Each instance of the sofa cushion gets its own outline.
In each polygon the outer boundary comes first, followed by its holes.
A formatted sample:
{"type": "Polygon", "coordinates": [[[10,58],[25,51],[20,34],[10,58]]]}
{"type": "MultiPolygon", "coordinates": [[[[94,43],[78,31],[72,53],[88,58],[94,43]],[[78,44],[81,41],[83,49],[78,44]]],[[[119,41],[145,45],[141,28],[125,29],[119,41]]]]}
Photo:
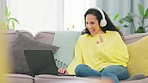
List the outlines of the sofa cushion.
{"type": "Polygon", "coordinates": [[[74,54],[74,50],[77,39],[79,37],[80,33],[81,32],[71,31],[59,31],[55,32],[54,40],[53,41],[53,45],[59,46],[60,48],[54,55],[54,56],[56,63],[57,67],[67,68],[67,67],[71,62],[73,58],[74,54]]]}
{"type": "Polygon", "coordinates": [[[54,38],[55,32],[51,31],[39,31],[35,36],[35,40],[49,44],[52,44],[54,38]]]}
{"type": "Polygon", "coordinates": [[[23,73],[28,74],[30,72],[29,69],[29,68],[26,61],[24,53],[24,50],[52,50],[54,54],[58,49],[59,47],[51,45],[37,41],[33,39],[31,39],[23,35],[18,31],[16,33],[16,37],[14,41],[12,42],[11,43],[12,48],[11,51],[11,55],[13,63],[12,63],[13,65],[14,73],[18,73],[22,74],[23,73]]]}
{"type": "Polygon", "coordinates": [[[102,79],[98,77],[94,78],[93,77],[85,78],[80,77],[66,76],[61,76],[49,75],[41,74],[43,75],[39,75],[35,76],[35,83],[49,83],[47,82],[51,83],[49,82],[54,83],[113,83],[113,81],[109,79],[104,79],[106,78],[102,79]]]}
{"type": "Polygon", "coordinates": [[[144,36],[148,36],[148,33],[137,33],[133,34],[124,36],[125,40],[125,43],[128,44],[132,43],[144,37],[144,36]]]}
{"type": "Polygon", "coordinates": [[[32,76],[21,74],[5,74],[6,78],[7,81],[8,79],[8,82],[6,83],[34,83],[33,80],[34,82],[34,78],[32,76]]]}
{"type": "Polygon", "coordinates": [[[128,64],[128,66],[127,67],[132,77],[134,74],[143,74],[147,76],[148,76],[148,64],[147,66],[148,60],[148,48],[147,50],[148,44],[147,45],[148,41],[148,36],[147,36],[145,37],[144,37],[141,39],[135,42],[128,45],[127,45],[130,57],[128,58],[130,58],[128,64]]]}

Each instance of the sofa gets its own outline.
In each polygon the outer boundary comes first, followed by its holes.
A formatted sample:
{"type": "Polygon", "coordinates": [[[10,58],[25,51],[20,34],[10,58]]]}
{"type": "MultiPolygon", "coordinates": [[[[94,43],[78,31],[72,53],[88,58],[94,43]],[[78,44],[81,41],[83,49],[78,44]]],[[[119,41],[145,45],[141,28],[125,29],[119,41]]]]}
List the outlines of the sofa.
{"type": "MultiPolygon", "coordinates": [[[[105,82],[104,80],[104,82],[98,78],[86,78],[71,76],[59,76],[47,74],[44,73],[39,75],[33,76],[30,75],[30,73],[28,73],[29,69],[26,62],[22,62],[25,61],[21,56],[24,58],[23,50],[26,49],[36,49],[34,50],[50,49],[52,50],[54,54],[58,51],[61,47],[54,45],[53,44],[56,32],[54,31],[41,31],[37,33],[33,37],[33,34],[28,31],[24,30],[5,30],[7,31],[3,31],[7,40],[8,44],[7,46],[10,58],[10,67],[12,71],[5,75],[10,83],[56,83],[60,82],[64,83],[71,82],[84,83],[82,82],[89,83],[87,82],[96,83],[112,83],[111,81],[105,82]],[[18,32],[22,34],[21,35],[25,36],[23,39],[22,36],[19,40],[18,36],[19,38],[18,32]],[[29,38],[26,40],[24,39],[29,38]],[[39,45],[37,44],[42,43],[39,45]],[[22,41],[17,41],[20,40],[22,41]],[[28,42],[27,44],[25,43],[28,42]],[[31,39],[31,43],[30,41],[31,39]]],[[[145,55],[148,55],[148,51],[147,46],[146,46],[148,42],[148,33],[142,33],[138,34],[133,34],[125,36],[124,35],[125,41],[125,42],[127,45],[130,56],[130,60],[129,60],[127,68],[128,68],[132,78],[135,74],[142,74],[146,76],[143,78],[128,80],[121,80],[121,83],[148,83],[148,77],[147,79],[148,73],[147,69],[146,71],[147,66],[146,65],[147,63],[144,64],[144,62],[148,62],[148,57],[145,55]],[[143,54],[146,53],[147,53],[147,54],[143,54]],[[143,51],[144,49],[144,53],[143,51]],[[136,58],[135,56],[136,54],[136,58]]],[[[79,33],[81,32],[69,31],[58,31],[61,33],[79,33]]],[[[67,64],[66,67],[65,64],[66,63],[60,63],[65,65],[63,66],[67,68],[67,64]]],[[[63,38],[63,40],[68,40],[68,38],[63,38]]],[[[75,37],[75,43],[77,38],[78,37],[75,37]]],[[[75,35],[79,35],[81,34],[77,34],[75,35]]],[[[67,42],[65,45],[68,44],[67,42]]],[[[57,62],[59,61],[54,61],[57,62]]]]}

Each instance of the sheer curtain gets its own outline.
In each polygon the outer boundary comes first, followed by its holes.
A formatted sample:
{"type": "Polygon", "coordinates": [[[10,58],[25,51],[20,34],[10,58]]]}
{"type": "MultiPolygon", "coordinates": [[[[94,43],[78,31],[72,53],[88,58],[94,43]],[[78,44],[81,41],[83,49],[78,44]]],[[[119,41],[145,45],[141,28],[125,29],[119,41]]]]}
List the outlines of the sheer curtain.
{"type": "MultiPolygon", "coordinates": [[[[76,31],[84,29],[84,14],[88,8],[93,6],[97,6],[101,8],[105,11],[106,11],[109,16],[115,25],[119,25],[122,27],[118,22],[113,20],[115,14],[119,13],[122,15],[119,17],[123,17],[129,12],[133,12],[138,14],[137,4],[139,3],[143,3],[145,10],[148,6],[146,3],[148,3],[148,0],[6,0],[7,2],[7,4],[11,12],[11,16],[15,17],[20,21],[20,25],[18,25],[16,29],[23,29],[28,30],[34,33],[35,33],[42,30],[59,31],[64,30],[76,30],[76,31]]],[[[130,29],[129,28],[129,32],[124,34],[130,34],[132,33],[130,29]]],[[[124,28],[121,28],[121,31],[125,32],[122,29],[124,28]]],[[[147,20],[146,23],[148,22],[147,20]]]]}
{"type": "Polygon", "coordinates": [[[87,9],[93,6],[96,6],[95,2],[96,4],[96,1],[94,0],[64,0],[64,30],[69,30],[78,31],[82,31],[85,27],[84,19],[84,15],[87,9]]]}
{"type": "Polygon", "coordinates": [[[25,30],[27,30],[33,33],[34,34],[35,34],[39,31],[46,31],[44,30],[53,31],[62,30],[63,28],[62,29],[63,23],[63,0],[7,0],[7,4],[9,9],[11,12],[11,16],[12,16],[18,19],[20,23],[20,25],[18,25],[16,29],[25,30]]]}
{"type": "Polygon", "coordinates": [[[7,0],[7,4],[9,9],[11,12],[11,16],[12,16],[18,19],[20,23],[21,24],[16,26],[18,27],[15,29],[18,29],[23,30],[21,29],[27,30],[33,33],[34,34],[39,31],[47,30],[50,31],[56,31],[67,30],[67,28],[71,28],[72,26],[76,27],[72,30],[82,30],[84,27],[84,18],[83,16],[87,8],[88,8],[91,6],[95,6],[95,0],[7,0]]]}
{"type": "MultiPolygon", "coordinates": [[[[120,14],[120,17],[118,18],[124,17],[126,16],[128,12],[132,12],[137,14],[138,16],[139,12],[138,7],[138,3],[139,3],[143,4],[145,11],[147,7],[148,9],[148,4],[147,6],[148,0],[96,0],[96,6],[100,7],[101,8],[105,11],[106,11],[109,16],[114,24],[118,26],[118,25],[120,26],[120,30],[122,31],[124,35],[128,35],[132,33],[133,33],[132,30],[131,26],[130,28],[123,28],[123,24],[122,26],[118,21],[115,21],[113,20],[115,15],[118,13],[120,14]]],[[[146,20],[145,24],[148,23],[148,20],[146,20]]],[[[138,26],[137,20],[135,24],[137,24],[138,26]]]]}
{"type": "Polygon", "coordinates": [[[5,16],[5,4],[6,4],[5,0],[0,0],[0,29],[3,28],[4,28],[4,24],[5,16]]]}

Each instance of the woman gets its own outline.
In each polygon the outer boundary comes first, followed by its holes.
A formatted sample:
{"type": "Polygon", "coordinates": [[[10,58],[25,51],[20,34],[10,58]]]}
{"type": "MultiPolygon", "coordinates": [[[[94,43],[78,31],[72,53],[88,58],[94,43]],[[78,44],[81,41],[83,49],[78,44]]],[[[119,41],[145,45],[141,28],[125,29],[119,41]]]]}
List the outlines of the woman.
{"type": "Polygon", "coordinates": [[[75,47],[75,56],[73,60],[67,69],[60,69],[58,70],[60,74],[73,74],[77,76],[83,77],[90,76],[97,76],[101,77],[106,78],[108,77],[113,79],[116,82],[114,83],[119,83],[119,80],[121,80],[129,78],[129,73],[126,67],[129,59],[129,55],[127,49],[127,48],[122,38],[122,34],[121,33],[114,25],[109,18],[105,12],[98,8],[90,8],[85,14],[84,16],[86,28],[82,33],[83,35],[80,36],[75,47]]]}

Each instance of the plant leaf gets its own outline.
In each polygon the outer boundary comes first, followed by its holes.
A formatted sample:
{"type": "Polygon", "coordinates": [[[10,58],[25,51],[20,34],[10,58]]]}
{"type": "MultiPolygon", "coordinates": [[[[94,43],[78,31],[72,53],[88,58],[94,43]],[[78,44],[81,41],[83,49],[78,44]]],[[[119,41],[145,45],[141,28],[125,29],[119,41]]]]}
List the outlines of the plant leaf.
{"type": "Polygon", "coordinates": [[[116,21],[116,20],[120,15],[121,14],[116,14],[114,17],[114,21],[116,21]]]}
{"type": "Polygon", "coordinates": [[[74,29],[74,25],[72,25],[73,30],[74,29]]]}
{"type": "Polygon", "coordinates": [[[119,21],[119,23],[123,24],[125,20],[123,19],[125,18],[121,18],[119,21]]]}
{"type": "Polygon", "coordinates": [[[133,20],[132,16],[127,16],[123,19],[125,19],[125,21],[129,22],[133,22],[133,20]]]}
{"type": "Polygon", "coordinates": [[[144,16],[144,8],[142,4],[138,4],[138,8],[141,16],[144,16]]]}
{"type": "Polygon", "coordinates": [[[119,31],[120,27],[121,26],[116,26],[119,31]]]}
{"type": "Polygon", "coordinates": [[[125,24],[123,27],[127,27],[125,28],[129,27],[129,26],[125,24]]]}
{"type": "Polygon", "coordinates": [[[9,12],[7,16],[8,18],[10,16],[11,12],[9,12]]]}
{"type": "Polygon", "coordinates": [[[145,13],[144,18],[147,19],[148,17],[148,8],[147,8],[145,13]]]}
{"type": "Polygon", "coordinates": [[[15,18],[10,18],[7,20],[11,21],[9,20],[13,20],[19,24],[20,24],[18,20],[15,18]]]}
{"type": "Polygon", "coordinates": [[[5,14],[7,17],[8,13],[8,7],[6,5],[5,10],[5,14]]]}
{"type": "Polygon", "coordinates": [[[12,29],[15,29],[15,25],[13,20],[12,23],[12,29]]]}

